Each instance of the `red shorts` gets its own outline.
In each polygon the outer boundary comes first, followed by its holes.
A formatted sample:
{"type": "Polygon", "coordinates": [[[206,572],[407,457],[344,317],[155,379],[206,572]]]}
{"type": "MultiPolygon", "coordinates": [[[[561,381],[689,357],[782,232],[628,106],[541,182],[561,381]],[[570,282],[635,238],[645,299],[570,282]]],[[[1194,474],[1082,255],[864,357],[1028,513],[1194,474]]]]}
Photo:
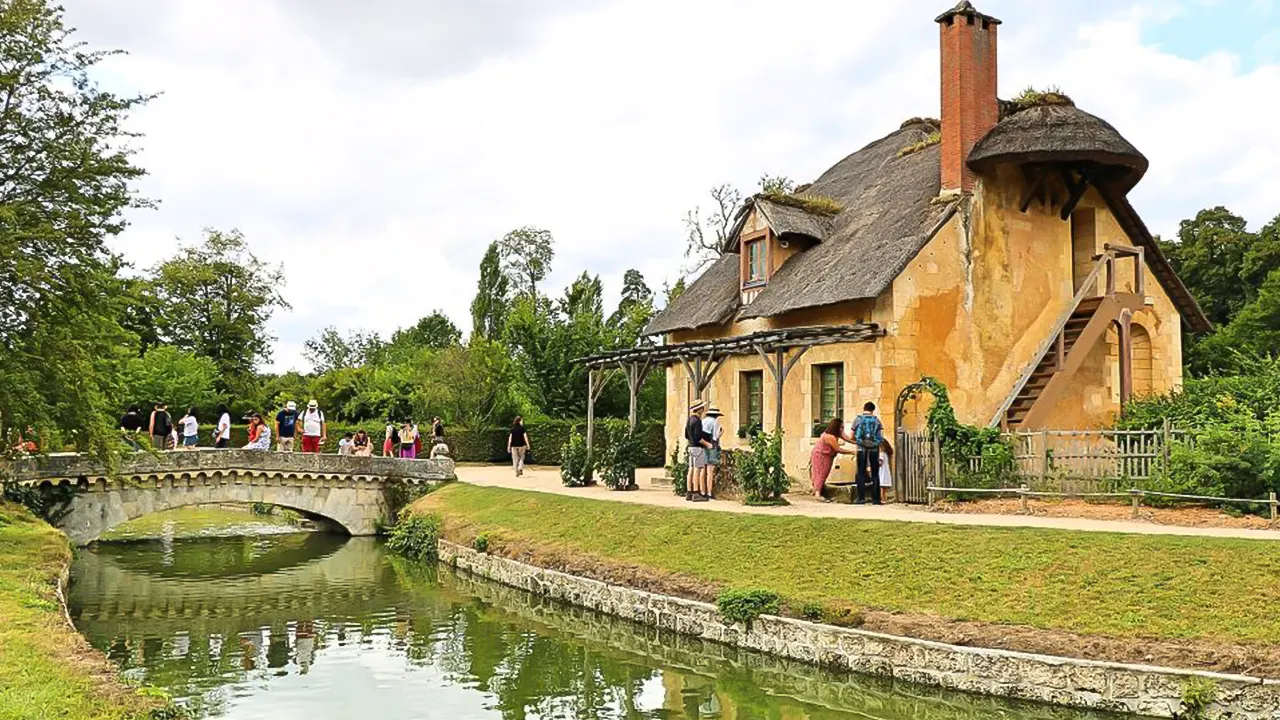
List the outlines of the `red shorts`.
{"type": "Polygon", "coordinates": [[[304,436],[302,438],[302,452],[311,453],[316,453],[320,452],[321,442],[319,436],[304,436]]]}

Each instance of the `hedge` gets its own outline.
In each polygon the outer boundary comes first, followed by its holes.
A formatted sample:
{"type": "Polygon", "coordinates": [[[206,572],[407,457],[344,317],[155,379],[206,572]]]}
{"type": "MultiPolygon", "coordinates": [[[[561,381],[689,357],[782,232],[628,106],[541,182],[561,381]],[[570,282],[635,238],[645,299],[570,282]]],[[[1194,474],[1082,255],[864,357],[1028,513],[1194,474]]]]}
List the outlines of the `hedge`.
{"type": "MultiPolygon", "coordinates": [[[[510,459],[506,446],[509,428],[469,429],[447,425],[445,437],[452,459],[461,462],[503,463],[510,459]]],[[[556,465],[561,463],[561,449],[568,442],[572,429],[585,434],[585,420],[554,420],[526,425],[532,450],[529,463],[556,465]]],[[[663,424],[655,422],[638,424],[637,434],[641,441],[640,460],[643,467],[661,467],[664,463],[665,440],[663,424]]],[[[348,425],[330,422],[324,452],[336,452],[338,442],[345,432],[355,432],[362,427],[373,438],[376,454],[381,454],[385,431],[385,423],[365,423],[348,425]]],[[[598,419],[594,438],[596,454],[601,453],[611,435],[626,431],[627,423],[624,419],[598,419]]],[[[231,432],[231,447],[243,447],[247,442],[247,425],[233,425],[231,432]]],[[[213,445],[213,424],[201,424],[199,445],[209,447],[213,445]]],[[[429,435],[430,425],[422,425],[419,430],[429,435]]],[[[424,437],[424,453],[429,450],[429,437],[424,437]]]]}

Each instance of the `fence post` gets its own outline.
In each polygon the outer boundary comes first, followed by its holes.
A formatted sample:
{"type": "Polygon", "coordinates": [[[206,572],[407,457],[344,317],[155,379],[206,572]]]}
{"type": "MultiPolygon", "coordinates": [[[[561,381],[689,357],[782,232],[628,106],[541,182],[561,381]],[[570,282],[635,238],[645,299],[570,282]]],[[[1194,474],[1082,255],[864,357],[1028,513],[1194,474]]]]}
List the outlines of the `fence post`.
{"type": "Polygon", "coordinates": [[[1136,488],[1130,490],[1132,499],[1131,503],[1132,507],[1131,516],[1134,520],[1139,518],[1139,510],[1141,494],[1141,491],[1136,488]]]}
{"type": "Polygon", "coordinates": [[[927,507],[932,507],[934,503],[934,491],[931,486],[926,490],[927,498],[927,507]]]}
{"type": "Polygon", "coordinates": [[[1050,450],[1048,442],[1048,434],[1047,430],[1042,430],[1040,434],[1042,447],[1042,458],[1040,480],[1042,489],[1046,488],[1047,478],[1049,473],[1050,459],[1050,450]]]}
{"type": "Polygon", "coordinates": [[[1163,465],[1162,470],[1166,475],[1169,471],[1171,451],[1171,444],[1172,424],[1170,419],[1166,417],[1163,421],[1162,455],[1163,465]]]}
{"type": "Polygon", "coordinates": [[[1028,499],[1027,492],[1030,490],[1026,484],[1022,484],[1019,489],[1021,512],[1024,514],[1029,514],[1028,499]]]}
{"type": "Polygon", "coordinates": [[[1278,510],[1277,494],[1274,490],[1269,493],[1270,519],[1272,526],[1277,522],[1278,510]]]}

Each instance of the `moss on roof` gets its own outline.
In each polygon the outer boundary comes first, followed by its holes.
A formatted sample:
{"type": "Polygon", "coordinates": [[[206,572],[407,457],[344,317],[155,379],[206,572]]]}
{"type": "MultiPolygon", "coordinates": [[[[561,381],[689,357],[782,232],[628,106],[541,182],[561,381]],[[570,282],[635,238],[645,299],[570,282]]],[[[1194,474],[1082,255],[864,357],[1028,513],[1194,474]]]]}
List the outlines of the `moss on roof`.
{"type": "Polygon", "coordinates": [[[1002,114],[1010,114],[1034,107],[1056,105],[1075,106],[1075,102],[1055,85],[1042,90],[1029,86],[1007,103],[1007,112],[1002,114]]]}
{"type": "Polygon", "coordinates": [[[903,129],[918,124],[931,126],[935,129],[940,129],[941,125],[940,119],[928,117],[913,117],[906,120],[901,124],[899,129],[903,129]]]}
{"type": "Polygon", "coordinates": [[[901,157],[912,154],[932,145],[940,143],[941,136],[939,131],[935,131],[923,139],[909,145],[903,147],[897,151],[897,157],[901,157]]]}
{"type": "Polygon", "coordinates": [[[803,195],[791,193],[773,192],[758,193],[757,198],[764,199],[777,204],[800,209],[811,214],[828,217],[838,214],[842,209],[842,204],[830,197],[815,195],[803,195]]]}

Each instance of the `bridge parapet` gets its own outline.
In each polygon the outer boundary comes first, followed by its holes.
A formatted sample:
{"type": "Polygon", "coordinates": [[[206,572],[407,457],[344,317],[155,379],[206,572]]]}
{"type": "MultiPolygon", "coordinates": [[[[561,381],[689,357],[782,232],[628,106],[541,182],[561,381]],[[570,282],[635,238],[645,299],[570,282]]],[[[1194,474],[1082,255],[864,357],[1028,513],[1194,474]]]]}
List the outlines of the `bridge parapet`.
{"type": "Polygon", "coordinates": [[[10,481],[24,484],[37,483],[89,482],[90,489],[103,482],[194,479],[200,476],[239,474],[277,480],[340,480],[353,479],[369,481],[440,482],[456,479],[454,462],[450,459],[410,459],[232,449],[223,450],[204,449],[195,451],[139,452],[124,456],[114,474],[90,457],[77,454],[56,454],[21,459],[10,464],[10,481]]]}

